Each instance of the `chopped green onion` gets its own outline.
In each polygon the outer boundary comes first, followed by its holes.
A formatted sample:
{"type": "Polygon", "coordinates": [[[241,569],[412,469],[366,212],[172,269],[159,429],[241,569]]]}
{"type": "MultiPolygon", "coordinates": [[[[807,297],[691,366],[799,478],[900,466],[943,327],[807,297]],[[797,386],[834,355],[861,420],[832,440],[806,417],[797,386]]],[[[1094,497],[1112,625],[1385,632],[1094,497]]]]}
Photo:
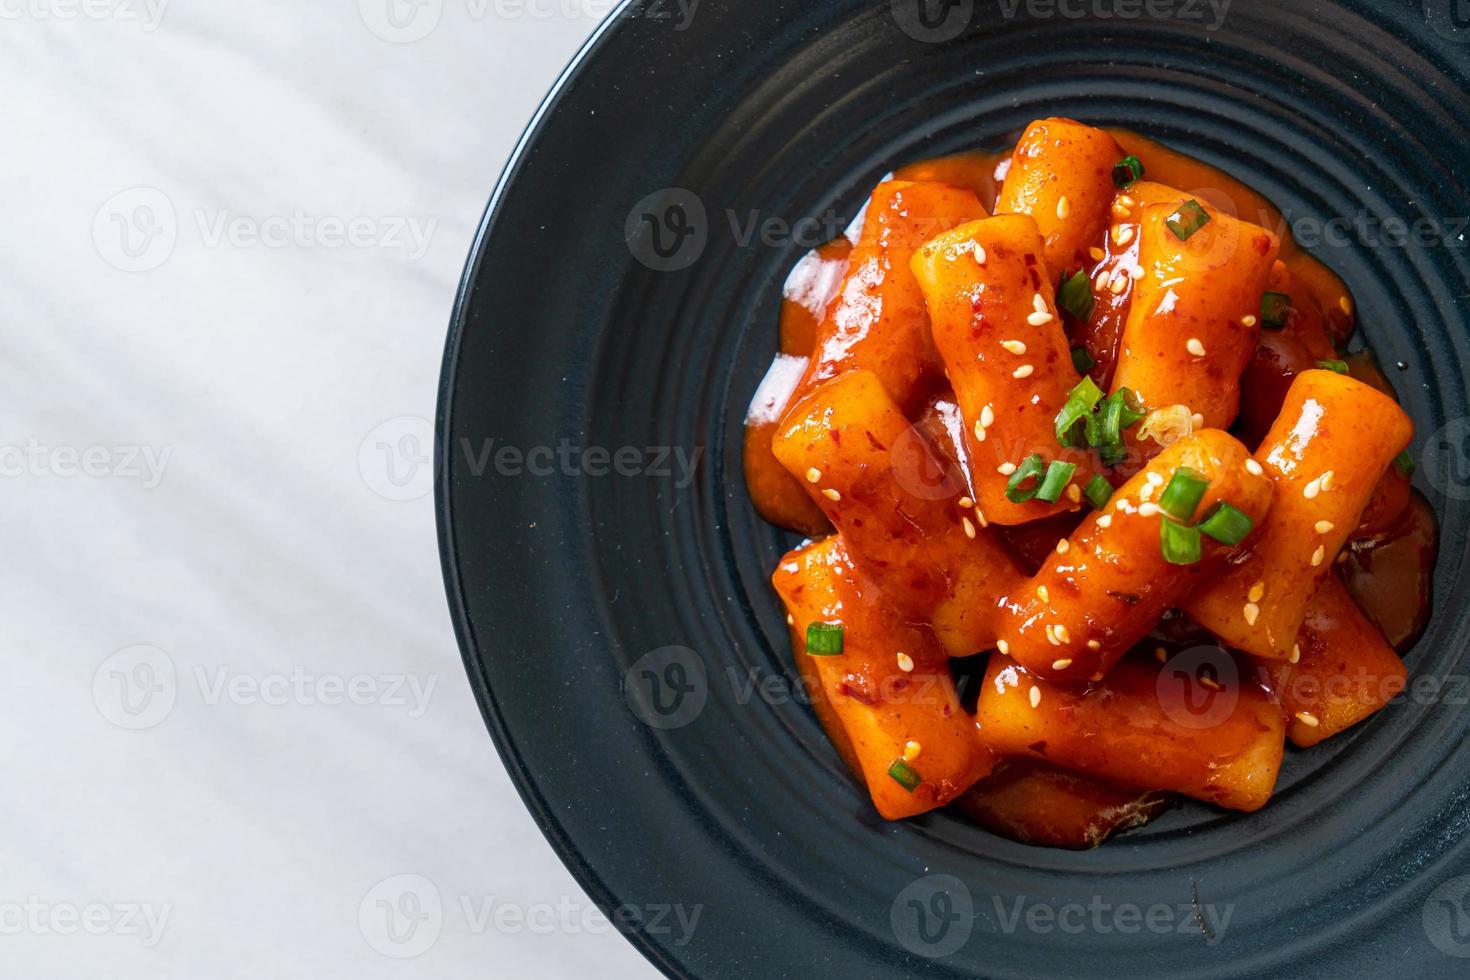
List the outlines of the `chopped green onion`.
{"type": "Polygon", "coordinates": [[[1393,464],[1399,473],[1407,477],[1411,477],[1416,470],[1416,464],[1408,449],[1406,449],[1394,459],[1393,464]]]}
{"type": "Polygon", "coordinates": [[[1077,464],[1059,461],[1052,461],[1039,488],[1035,491],[1035,499],[1048,503],[1057,503],[1063,491],[1071,480],[1077,468],[1077,464]]]}
{"type": "Polygon", "coordinates": [[[891,764],[888,770],[888,775],[911,794],[922,781],[922,776],[901,759],[897,759],[891,764]]]}
{"type": "Polygon", "coordinates": [[[1345,375],[1348,374],[1349,367],[1346,361],[1337,359],[1327,359],[1316,362],[1319,368],[1332,371],[1336,373],[1345,375]]]}
{"type": "Polygon", "coordinates": [[[1088,320],[1094,306],[1094,299],[1091,280],[1083,270],[1079,269],[1076,273],[1069,277],[1064,273],[1057,294],[1058,304],[1076,319],[1083,321],[1088,320]]]}
{"type": "Polygon", "coordinates": [[[1112,178],[1115,185],[1119,188],[1127,188],[1144,176],[1144,167],[1140,159],[1135,155],[1128,155],[1115,165],[1112,171],[1112,178]]]}
{"type": "Polygon", "coordinates": [[[1180,521],[1190,521],[1199,505],[1208,486],[1208,482],[1202,475],[1190,468],[1181,466],[1176,469],[1158,502],[1161,509],[1170,516],[1180,521]]]}
{"type": "Polygon", "coordinates": [[[1055,420],[1055,432],[1058,439],[1063,445],[1075,445],[1067,441],[1076,423],[1088,416],[1103,397],[1101,389],[1088,377],[1084,377],[1069,393],[1067,400],[1055,420]]]}
{"type": "Polygon", "coordinates": [[[1039,454],[1032,454],[1023,461],[1007,481],[1006,498],[1014,503],[1028,502],[1036,496],[1038,488],[1036,484],[1029,488],[1025,488],[1021,485],[1029,480],[1039,480],[1045,469],[1045,462],[1039,454]]]}
{"type": "Polygon", "coordinates": [[[1199,530],[1204,534],[1221,543],[1232,547],[1238,544],[1248,536],[1253,528],[1253,520],[1247,515],[1227,502],[1221,502],[1212,507],[1199,526],[1199,530]]]}
{"type": "Polygon", "coordinates": [[[1209,213],[1194,199],[1185,202],[1165,220],[1166,226],[1182,241],[1188,240],[1191,236],[1211,220],[1209,213]]]}
{"type": "Polygon", "coordinates": [[[1114,489],[1110,482],[1100,474],[1096,474],[1090,480],[1083,491],[1084,495],[1096,509],[1103,509],[1111,499],[1114,489]]]}
{"type": "Polygon", "coordinates": [[[833,656],[842,655],[844,648],[844,627],[840,624],[815,622],[808,625],[806,637],[806,651],[809,656],[833,656]]]}
{"type": "Polygon", "coordinates": [[[1291,307],[1291,298],[1289,294],[1268,291],[1264,293],[1261,305],[1261,321],[1264,328],[1279,329],[1286,325],[1291,307]]]}
{"type": "Polygon", "coordinates": [[[1160,540],[1162,555],[1168,563],[1179,565],[1196,564],[1202,557],[1201,529],[1166,518],[1161,523],[1160,540]]]}
{"type": "Polygon", "coordinates": [[[1125,386],[1104,400],[1096,423],[1088,428],[1089,443],[1099,449],[1104,463],[1111,466],[1121,462],[1128,454],[1123,439],[1123,431],[1143,418],[1145,413],[1135,394],[1125,386]]]}
{"type": "Polygon", "coordinates": [[[1080,346],[1072,349],[1071,353],[1074,366],[1079,374],[1088,374],[1096,364],[1095,360],[1090,354],[1086,347],[1080,346]]]}

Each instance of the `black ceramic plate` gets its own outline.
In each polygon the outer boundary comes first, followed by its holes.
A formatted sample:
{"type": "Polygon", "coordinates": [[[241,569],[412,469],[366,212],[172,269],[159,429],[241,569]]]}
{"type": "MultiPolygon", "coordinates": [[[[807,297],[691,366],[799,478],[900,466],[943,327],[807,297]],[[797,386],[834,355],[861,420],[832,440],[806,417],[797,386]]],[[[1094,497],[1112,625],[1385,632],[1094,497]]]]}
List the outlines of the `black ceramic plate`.
{"type": "Polygon", "coordinates": [[[683,977],[1464,976],[1470,969],[1470,746],[1465,745],[1466,546],[1470,168],[1470,23],[1464,1],[1231,2],[1185,0],[707,1],[695,7],[651,0],[616,12],[557,85],[499,184],[467,271],[447,350],[440,410],[440,533],[448,591],[470,677],[505,762],[546,834],[582,883],[664,972],[683,977]],[[1250,816],[1187,805],[1090,853],[1024,847],[942,813],[896,825],[878,820],[798,695],[783,622],[767,576],[790,539],[755,516],[740,473],[742,412],[774,349],[780,282],[804,249],[850,219],[868,188],[895,164],[965,148],[1006,146],[1030,119],[1055,114],[1136,128],[1231,172],[1271,197],[1353,287],[1365,329],[1418,425],[1419,481],[1444,519],[1435,619],[1409,660],[1416,693],[1316,751],[1290,754],[1272,804],[1250,816]]]}

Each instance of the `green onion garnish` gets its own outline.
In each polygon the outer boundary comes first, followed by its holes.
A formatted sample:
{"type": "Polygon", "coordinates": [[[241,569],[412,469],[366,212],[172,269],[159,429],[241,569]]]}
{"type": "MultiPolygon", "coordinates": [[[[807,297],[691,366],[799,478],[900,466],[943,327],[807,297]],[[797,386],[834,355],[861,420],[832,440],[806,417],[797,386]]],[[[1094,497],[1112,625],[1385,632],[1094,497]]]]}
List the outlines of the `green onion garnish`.
{"type": "Polygon", "coordinates": [[[1347,362],[1337,359],[1327,359],[1317,361],[1318,367],[1325,370],[1329,370],[1344,375],[1348,374],[1349,368],[1347,362]]]}
{"type": "Polygon", "coordinates": [[[1133,392],[1125,387],[1109,396],[1103,402],[1095,424],[1089,425],[1088,434],[1090,444],[1099,449],[1102,460],[1107,466],[1115,465],[1127,457],[1127,449],[1123,439],[1123,431],[1135,424],[1144,417],[1143,407],[1133,392]]]}
{"type": "Polygon", "coordinates": [[[807,627],[806,642],[806,651],[809,656],[837,656],[843,654],[844,644],[844,629],[841,624],[814,622],[807,627]]]}
{"type": "Polygon", "coordinates": [[[901,759],[897,759],[889,766],[888,775],[906,790],[911,793],[915,790],[922,780],[922,776],[901,759]]]}
{"type": "Polygon", "coordinates": [[[1394,459],[1393,464],[1399,473],[1407,477],[1411,477],[1416,470],[1416,464],[1408,449],[1406,449],[1394,459]]]}
{"type": "Polygon", "coordinates": [[[1210,216],[1197,200],[1192,199],[1185,202],[1165,220],[1166,226],[1182,241],[1188,240],[1191,236],[1211,220],[1210,216]]]}
{"type": "Polygon", "coordinates": [[[1076,273],[1069,277],[1064,273],[1057,293],[1058,304],[1076,319],[1084,321],[1088,320],[1094,306],[1094,299],[1091,280],[1083,270],[1079,269],[1076,273]]]}
{"type": "Polygon", "coordinates": [[[1112,178],[1115,185],[1119,188],[1127,188],[1144,176],[1144,167],[1140,159],[1135,155],[1128,155],[1115,165],[1112,171],[1112,178]]]}
{"type": "Polygon", "coordinates": [[[1253,520],[1248,515],[1226,502],[1221,502],[1213,506],[1199,526],[1199,530],[1204,534],[1221,543],[1232,547],[1238,544],[1248,536],[1253,528],[1253,520]]]}
{"type": "Polygon", "coordinates": [[[1158,502],[1161,509],[1170,516],[1180,521],[1190,521],[1199,505],[1208,486],[1208,481],[1201,475],[1190,468],[1182,466],[1176,469],[1158,502]]]}
{"type": "Polygon", "coordinates": [[[1014,503],[1022,503],[1030,501],[1036,496],[1039,485],[1034,483],[1029,489],[1021,486],[1029,480],[1039,480],[1045,469],[1045,462],[1039,454],[1033,454],[1024,460],[1010,477],[1007,483],[1006,492],[1007,499],[1014,503]]]}
{"type": "Polygon", "coordinates": [[[1196,564],[1202,556],[1201,528],[1182,524],[1167,518],[1161,522],[1160,540],[1162,555],[1168,563],[1179,565],[1196,564]]]}
{"type": "Polygon", "coordinates": [[[1086,347],[1080,346],[1072,349],[1071,353],[1074,366],[1079,374],[1088,374],[1096,364],[1095,360],[1090,354],[1086,347]]]}
{"type": "Polygon", "coordinates": [[[1057,503],[1063,491],[1071,480],[1077,468],[1077,464],[1059,461],[1052,461],[1048,468],[1040,486],[1035,493],[1035,499],[1048,503],[1057,503]]]}
{"type": "Polygon", "coordinates": [[[1264,293],[1261,305],[1261,322],[1264,327],[1272,329],[1280,329],[1286,325],[1291,307],[1291,298],[1289,294],[1268,291],[1264,293]]]}
{"type": "Polygon", "coordinates": [[[1096,474],[1089,481],[1083,491],[1084,495],[1096,509],[1102,509],[1110,500],[1115,489],[1108,480],[1100,474],[1096,474]]]}
{"type": "Polygon", "coordinates": [[[1096,405],[1103,397],[1103,393],[1090,377],[1084,377],[1069,393],[1067,400],[1055,420],[1055,432],[1059,442],[1065,445],[1076,445],[1068,440],[1076,423],[1090,415],[1096,405]]]}

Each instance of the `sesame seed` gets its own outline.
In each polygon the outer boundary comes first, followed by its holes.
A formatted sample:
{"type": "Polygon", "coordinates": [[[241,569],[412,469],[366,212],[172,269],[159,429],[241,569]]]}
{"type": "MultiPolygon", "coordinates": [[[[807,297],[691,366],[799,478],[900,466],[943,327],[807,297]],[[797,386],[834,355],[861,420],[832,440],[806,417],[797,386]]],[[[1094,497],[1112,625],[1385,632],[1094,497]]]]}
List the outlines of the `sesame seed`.
{"type": "Polygon", "coordinates": [[[1001,342],[1001,346],[1008,352],[1015,355],[1024,355],[1027,350],[1025,343],[1018,340],[1007,340],[1001,342]]]}
{"type": "Polygon", "coordinates": [[[1012,462],[1007,461],[1001,464],[997,467],[997,471],[1002,475],[1008,476],[1014,473],[1018,466],[1012,462]]]}
{"type": "Polygon", "coordinates": [[[1130,208],[1134,206],[1136,202],[1131,196],[1124,194],[1118,197],[1118,202],[1125,206],[1130,208]]]}
{"type": "Polygon", "coordinates": [[[1070,215],[1070,205],[1066,196],[1061,196],[1057,202],[1056,213],[1058,219],[1064,220],[1070,215]]]}
{"type": "Polygon", "coordinates": [[[1009,646],[1007,641],[1003,639],[998,639],[996,642],[996,649],[1003,655],[1007,655],[1009,651],[1009,646]]]}
{"type": "Polygon", "coordinates": [[[1032,687],[1029,694],[1029,700],[1032,708],[1038,707],[1041,699],[1041,693],[1039,687],[1032,687]]]}
{"type": "Polygon", "coordinates": [[[1256,326],[1257,322],[1257,317],[1253,315],[1244,316],[1241,321],[1242,325],[1248,328],[1256,326]]]}
{"type": "Polygon", "coordinates": [[[1082,494],[1081,490],[1076,483],[1069,483],[1065,492],[1069,502],[1076,503],[1080,502],[1082,494]]]}
{"type": "Polygon", "coordinates": [[[980,527],[988,527],[988,520],[981,509],[977,505],[975,508],[975,515],[980,527]]]}
{"type": "Polygon", "coordinates": [[[1131,242],[1134,236],[1134,228],[1130,225],[1120,225],[1113,228],[1112,238],[1114,243],[1120,246],[1126,246],[1131,242]]]}
{"type": "Polygon", "coordinates": [[[987,255],[985,250],[979,242],[974,242],[972,251],[977,264],[984,265],[987,260],[987,255]]]}
{"type": "Polygon", "coordinates": [[[1068,540],[1066,538],[1058,540],[1055,549],[1057,554],[1061,555],[1066,554],[1070,547],[1068,540]]]}
{"type": "Polygon", "coordinates": [[[1116,510],[1127,510],[1130,506],[1130,500],[1126,497],[1121,497],[1116,503],[1116,510]]]}
{"type": "Polygon", "coordinates": [[[1094,651],[1100,650],[1102,646],[1101,641],[1094,639],[1087,640],[1087,648],[1094,651]]]}
{"type": "Polygon", "coordinates": [[[788,625],[794,625],[795,621],[793,615],[788,613],[786,619],[788,625]]]}
{"type": "Polygon", "coordinates": [[[1033,293],[1033,312],[1042,313],[1048,312],[1048,308],[1044,297],[1039,293],[1033,293]]]}
{"type": "Polygon", "coordinates": [[[1102,261],[1106,256],[1104,250],[1093,245],[1089,250],[1089,256],[1095,261],[1102,261]]]}
{"type": "Polygon", "coordinates": [[[1135,280],[1141,280],[1146,272],[1141,265],[1134,265],[1127,271],[1130,277],[1135,280]]]}
{"type": "Polygon", "coordinates": [[[825,497],[832,501],[837,502],[841,500],[841,495],[839,491],[833,488],[825,488],[822,492],[825,497]]]}
{"type": "Polygon", "coordinates": [[[1321,478],[1319,477],[1309,482],[1303,489],[1303,496],[1307,499],[1314,499],[1319,495],[1321,484],[1321,478]]]}
{"type": "Polygon", "coordinates": [[[1114,203],[1111,208],[1111,213],[1116,217],[1125,218],[1129,216],[1130,212],[1128,207],[1119,203],[1114,203]]]}
{"type": "Polygon", "coordinates": [[[1104,680],[1104,675],[1101,671],[1091,676],[1090,680],[1093,682],[1098,682],[1104,680]]]}
{"type": "Polygon", "coordinates": [[[1054,632],[1059,642],[1064,644],[1070,642],[1070,636],[1069,631],[1065,625],[1059,624],[1054,627],[1054,632]]]}
{"type": "Polygon", "coordinates": [[[986,430],[979,420],[977,420],[973,428],[973,433],[976,440],[982,442],[986,440],[986,430]]]}
{"type": "Polygon", "coordinates": [[[1248,625],[1254,626],[1259,615],[1260,610],[1258,605],[1254,603],[1247,603],[1243,608],[1243,615],[1248,625]]]}
{"type": "Polygon", "coordinates": [[[914,662],[910,656],[903,652],[897,652],[896,657],[897,665],[903,672],[908,673],[914,670],[914,662]]]}
{"type": "Polygon", "coordinates": [[[1198,357],[1204,357],[1207,353],[1201,341],[1197,338],[1189,338],[1186,344],[1186,348],[1191,355],[1198,357]]]}
{"type": "Polygon", "coordinates": [[[814,467],[810,467],[806,472],[806,478],[810,483],[815,484],[820,481],[822,474],[820,470],[814,467]]]}
{"type": "Polygon", "coordinates": [[[1065,658],[1056,660],[1052,664],[1053,670],[1060,671],[1065,670],[1072,665],[1073,661],[1070,659],[1065,658]]]}
{"type": "Polygon", "coordinates": [[[1161,664],[1165,663],[1168,658],[1168,654],[1166,648],[1162,646],[1157,646],[1154,651],[1155,659],[1161,664]]]}
{"type": "Polygon", "coordinates": [[[911,762],[918,758],[922,750],[921,743],[913,740],[908,740],[905,745],[903,755],[904,760],[911,762]]]}
{"type": "Polygon", "coordinates": [[[1347,562],[1349,557],[1348,552],[1344,551],[1340,551],[1336,559],[1336,563],[1343,564],[1347,562]]]}
{"type": "Polygon", "coordinates": [[[1295,664],[1299,662],[1301,653],[1299,644],[1294,644],[1289,660],[1290,664],[1295,664]]]}
{"type": "Polygon", "coordinates": [[[1339,298],[1339,307],[1345,315],[1352,316],[1352,306],[1349,299],[1345,294],[1339,298]]]}
{"type": "Polygon", "coordinates": [[[1314,715],[1308,712],[1298,712],[1295,716],[1298,720],[1309,727],[1314,728],[1318,727],[1320,723],[1318,718],[1314,715]]]}
{"type": "Polygon", "coordinates": [[[1128,281],[1126,276],[1115,274],[1109,283],[1108,288],[1114,295],[1121,295],[1127,287],[1128,281]]]}
{"type": "Polygon", "coordinates": [[[1332,531],[1335,525],[1331,521],[1325,520],[1318,520],[1314,526],[1315,530],[1318,534],[1326,534],[1332,531]]]}
{"type": "Polygon", "coordinates": [[[1028,324],[1035,327],[1043,326],[1054,319],[1050,312],[1041,311],[1030,313],[1027,318],[1028,324]]]}
{"type": "Polygon", "coordinates": [[[1313,567],[1320,566],[1325,559],[1325,545],[1319,545],[1315,550],[1311,559],[1311,563],[1313,567]]]}
{"type": "Polygon", "coordinates": [[[1096,274],[1094,280],[1094,288],[1099,291],[1105,288],[1108,278],[1108,270],[1105,268],[1100,268],[1096,274]]]}
{"type": "Polygon", "coordinates": [[[1216,681],[1214,679],[1207,676],[1203,676],[1199,678],[1200,684],[1210,690],[1215,691],[1221,690],[1221,685],[1216,681]]]}
{"type": "Polygon", "coordinates": [[[1244,465],[1247,472],[1255,476],[1260,476],[1264,475],[1264,470],[1260,463],[1252,458],[1248,458],[1244,465]]]}
{"type": "Polygon", "coordinates": [[[982,408],[980,415],[980,424],[987,428],[994,424],[995,420],[995,414],[992,405],[988,404],[982,408]]]}
{"type": "Polygon", "coordinates": [[[1025,364],[1015,369],[1012,373],[1012,377],[1016,379],[1023,379],[1031,376],[1034,370],[1033,366],[1029,364],[1025,364]]]}
{"type": "Polygon", "coordinates": [[[1329,469],[1320,476],[1321,484],[1322,491],[1331,491],[1335,477],[1335,472],[1329,469]]]}
{"type": "Polygon", "coordinates": [[[1047,640],[1051,645],[1056,646],[1060,645],[1062,641],[1058,638],[1054,625],[1048,624],[1045,628],[1044,632],[1047,640]]]}
{"type": "Polygon", "coordinates": [[[968,509],[974,506],[974,501],[969,496],[961,496],[957,502],[958,506],[963,509],[968,509]]]}
{"type": "Polygon", "coordinates": [[[1140,502],[1145,502],[1151,499],[1154,492],[1157,489],[1153,483],[1146,483],[1140,488],[1139,495],[1140,502]]]}
{"type": "Polygon", "coordinates": [[[1109,514],[1103,514],[1097,518],[1097,527],[1104,529],[1112,525],[1112,516],[1109,514]]]}
{"type": "Polygon", "coordinates": [[[1156,472],[1151,471],[1146,474],[1146,478],[1149,483],[1157,487],[1164,486],[1164,480],[1162,475],[1156,472]]]}
{"type": "Polygon", "coordinates": [[[977,532],[975,526],[966,516],[962,521],[964,532],[969,539],[975,539],[977,532]]]}
{"type": "Polygon", "coordinates": [[[1160,507],[1156,504],[1152,502],[1144,502],[1138,509],[1139,516],[1149,517],[1154,516],[1160,513],[1160,507]]]}
{"type": "Polygon", "coordinates": [[[1204,416],[1200,413],[1196,412],[1191,414],[1191,422],[1193,429],[1197,430],[1204,428],[1205,421],[1204,416]]]}
{"type": "Polygon", "coordinates": [[[1049,594],[1046,585],[1041,585],[1036,588],[1036,593],[1037,595],[1043,603],[1049,603],[1049,594]]]}
{"type": "Polygon", "coordinates": [[[1250,589],[1248,595],[1248,600],[1253,603],[1257,603],[1264,597],[1265,586],[1264,582],[1258,580],[1250,589]]]}

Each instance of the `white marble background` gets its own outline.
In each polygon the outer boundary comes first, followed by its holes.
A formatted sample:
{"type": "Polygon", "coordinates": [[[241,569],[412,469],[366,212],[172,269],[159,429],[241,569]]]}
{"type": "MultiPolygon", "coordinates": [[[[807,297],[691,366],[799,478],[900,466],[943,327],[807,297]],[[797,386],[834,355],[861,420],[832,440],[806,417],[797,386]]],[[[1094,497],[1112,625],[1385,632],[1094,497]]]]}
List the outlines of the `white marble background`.
{"type": "Polygon", "coordinates": [[[594,0],[0,0],[0,193],[6,225],[0,307],[0,486],[5,559],[0,568],[5,654],[0,696],[0,976],[24,978],[375,978],[651,976],[655,973],[596,912],[531,823],[493,751],[463,676],[441,586],[427,468],[415,462],[427,439],[451,297],[483,205],[517,136],[551,82],[608,7],[594,0]]]}

